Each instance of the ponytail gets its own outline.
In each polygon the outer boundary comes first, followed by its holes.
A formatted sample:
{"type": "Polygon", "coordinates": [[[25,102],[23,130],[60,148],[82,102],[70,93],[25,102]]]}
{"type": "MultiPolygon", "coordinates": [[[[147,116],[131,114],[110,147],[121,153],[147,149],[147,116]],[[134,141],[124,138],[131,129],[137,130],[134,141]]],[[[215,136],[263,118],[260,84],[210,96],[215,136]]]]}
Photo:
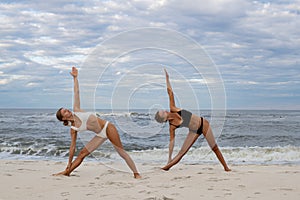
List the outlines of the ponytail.
{"type": "Polygon", "coordinates": [[[64,127],[65,126],[69,126],[71,122],[70,122],[66,120],[64,121],[63,122],[64,127]]]}

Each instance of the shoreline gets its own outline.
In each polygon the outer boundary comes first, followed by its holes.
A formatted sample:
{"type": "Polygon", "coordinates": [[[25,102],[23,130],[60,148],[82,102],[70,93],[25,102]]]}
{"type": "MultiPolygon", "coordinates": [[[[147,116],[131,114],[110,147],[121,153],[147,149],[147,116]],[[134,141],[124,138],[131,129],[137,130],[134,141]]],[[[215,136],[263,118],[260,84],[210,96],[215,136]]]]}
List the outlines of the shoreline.
{"type": "Polygon", "coordinates": [[[154,199],[208,199],[298,199],[300,196],[300,170],[299,165],[231,165],[232,172],[225,172],[219,164],[203,164],[191,165],[179,163],[167,172],[160,169],[161,166],[156,164],[139,164],[138,167],[143,178],[138,180],[133,178],[125,163],[114,162],[109,164],[103,164],[92,161],[84,161],[80,167],[72,173],[70,177],[60,176],[53,176],[51,175],[65,169],[66,162],[46,160],[0,160],[1,169],[0,174],[1,183],[0,196],[0,200],[27,199],[95,199],[99,198],[104,199],[154,199]]]}

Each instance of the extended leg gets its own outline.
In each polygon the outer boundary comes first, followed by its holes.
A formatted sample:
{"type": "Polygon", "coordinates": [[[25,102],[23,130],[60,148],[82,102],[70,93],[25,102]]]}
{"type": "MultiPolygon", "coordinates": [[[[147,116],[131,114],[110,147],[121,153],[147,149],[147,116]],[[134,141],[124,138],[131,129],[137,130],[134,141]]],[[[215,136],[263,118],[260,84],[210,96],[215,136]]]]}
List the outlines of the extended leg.
{"type": "Polygon", "coordinates": [[[221,164],[223,165],[225,171],[231,171],[227,165],[225,160],[222,154],[217,145],[211,128],[209,124],[205,119],[204,122],[204,127],[205,127],[203,131],[203,135],[204,135],[211,149],[213,150],[221,164]]]}
{"type": "Polygon", "coordinates": [[[71,166],[68,171],[66,175],[68,175],[80,165],[86,156],[87,156],[101,145],[101,144],[107,139],[96,136],[91,140],[86,145],[80,152],[76,159],[72,162],[71,166]]]}
{"type": "Polygon", "coordinates": [[[114,125],[110,124],[109,123],[107,130],[107,135],[108,139],[109,139],[120,156],[124,159],[128,166],[132,171],[134,173],[134,177],[137,178],[141,178],[133,161],[126,151],[123,148],[118,132],[114,125]]]}
{"type": "Polygon", "coordinates": [[[223,166],[225,171],[231,171],[229,167],[228,167],[224,158],[220,150],[219,149],[217,144],[216,143],[215,147],[212,148],[212,149],[216,155],[218,159],[221,163],[223,166]]]}
{"type": "Polygon", "coordinates": [[[166,170],[168,170],[174,165],[178,163],[187,152],[197,139],[199,136],[198,134],[191,132],[189,132],[183,144],[181,149],[177,155],[165,166],[161,169],[166,170]]]}

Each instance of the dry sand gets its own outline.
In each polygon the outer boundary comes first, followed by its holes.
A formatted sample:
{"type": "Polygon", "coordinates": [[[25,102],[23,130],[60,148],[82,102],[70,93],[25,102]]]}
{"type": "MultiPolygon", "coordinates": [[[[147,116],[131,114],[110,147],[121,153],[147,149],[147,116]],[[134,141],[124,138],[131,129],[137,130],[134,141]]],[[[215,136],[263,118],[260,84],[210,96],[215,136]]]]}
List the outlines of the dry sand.
{"type": "Polygon", "coordinates": [[[157,200],[161,199],[168,200],[228,199],[269,199],[273,200],[278,199],[289,199],[293,200],[300,199],[300,165],[272,165],[268,166],[258,165],[251,165],[231,166],[232,172],[224,172],[220,165],[189,165],[179,164],[175,166],[169,171],[162,171],[159,165],[151,165],[145,164],[137,167],[141,170],[143,178],[138,180],[134,179],[131,173],[117,170],[119,164],[114,163],[109,166],[94,162],[84,162],[70,177],[60,176],[52,176],[52,174],[63,170],[66,166],[66,162],[44,161],[0,160],[1,169],[0,174],[1,185],[0,190],[0,199],[7,200],[17,199],[28,200],[43,199],[43,200],[92,199],[133,200],[131,199],[146,200],[157,200]]]}

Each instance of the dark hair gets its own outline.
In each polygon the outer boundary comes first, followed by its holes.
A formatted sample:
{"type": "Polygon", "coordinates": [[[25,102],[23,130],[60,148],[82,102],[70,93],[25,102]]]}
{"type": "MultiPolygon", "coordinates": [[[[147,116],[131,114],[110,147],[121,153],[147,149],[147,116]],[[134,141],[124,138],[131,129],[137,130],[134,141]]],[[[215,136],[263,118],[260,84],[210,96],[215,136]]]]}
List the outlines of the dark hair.
{"type": "Polygon", "coordinates": [[[63,121],[63,125],[66,126],[69,124],[68,120],[64,120],[62,119],[63,117],[61,113],[61,110],[64,108],[62,107],[56,112],[56,116],[59,121],[63,121]]]}
{"type": "Polygon", "coordinates": [[[167,121],[159,115],[159,111],[157,111],[155,115],[155,120],[160,123],[163,123],[167,121]]]}

